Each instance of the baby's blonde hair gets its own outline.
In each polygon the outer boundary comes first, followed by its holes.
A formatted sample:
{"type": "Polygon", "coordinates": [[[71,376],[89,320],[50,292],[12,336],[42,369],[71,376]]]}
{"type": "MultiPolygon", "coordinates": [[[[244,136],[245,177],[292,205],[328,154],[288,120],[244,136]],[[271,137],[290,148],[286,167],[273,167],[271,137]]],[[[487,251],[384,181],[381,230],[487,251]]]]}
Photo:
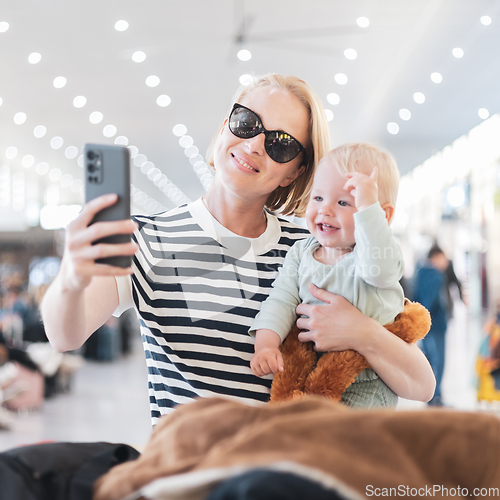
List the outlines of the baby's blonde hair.
{"type": "Polygon", "coordinates": [[[339,170],[342,176],[349,172],[359,172],[370,175],[374,167],[378,167],[378,182],[379,202],[382,204],[389,203],[395,207],[398,193],[400,174],[395,160],[392,154],[386,150],[379,148],[372,144],[368,143],[347,143],[336,148],[331,151],[325,156],[325,160],[332,161],[339,170]]]}

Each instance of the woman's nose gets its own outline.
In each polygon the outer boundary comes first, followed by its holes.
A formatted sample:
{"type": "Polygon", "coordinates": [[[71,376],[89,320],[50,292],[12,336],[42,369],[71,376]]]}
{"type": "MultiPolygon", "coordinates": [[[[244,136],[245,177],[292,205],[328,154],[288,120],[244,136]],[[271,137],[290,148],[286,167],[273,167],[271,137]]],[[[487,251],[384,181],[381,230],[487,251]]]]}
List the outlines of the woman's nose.
{"type": "Polygon", "coordinates": [[[265,133],[261,133],[251,138],[244,139],[244,145],[249,153],[254,153],[261,154],[265,153],[265,133]]]}

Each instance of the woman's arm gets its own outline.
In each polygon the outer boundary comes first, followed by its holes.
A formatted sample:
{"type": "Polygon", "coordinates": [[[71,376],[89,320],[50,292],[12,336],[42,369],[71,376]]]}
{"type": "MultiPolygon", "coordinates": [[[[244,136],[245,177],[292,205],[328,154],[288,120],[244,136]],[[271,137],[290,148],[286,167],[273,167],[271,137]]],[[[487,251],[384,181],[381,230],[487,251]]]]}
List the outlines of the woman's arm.
{"type": "Polygon", "coordinates": [[[81,346],[90,335],[109,318],[118,305],[118,291],[114,276],[131,274],[131,268],[123,268],[94,263],[97,258],[121,255],[133,255],[137,250],[136,243],[116,244],[91,244],[94,241],[113,234],[131,234],[136,227],[132,221],[102,222],[89,226],[96,213],[116,202],[116,195],[106,195],[95,199],[88,203],[77,218],[69,226],[66,232],[64,253],[59,272],[47,291],[41,305],[41,312],[47,336],[53,347],[59,351],[73,350],[81,346]]]}
{"type": "Polygon", "coordinates": [[[310,284],[309,289],[313,295],[324,303],[323,305],[300,304],[297,308],[297,314],[308,316],[297,320],[297,326],[305,331],[300,333],[299,338],[302,342],[310,341],[314,342],[316,351],[337,351],[354,349],[365,357],[382,380],[399,396],[406,399],[428,401],[433,397],[435,386],[435,377],[425,356],[415,344],[408,344],[387,330],[374,320],[364,315],[344,298],[310,284]]]}

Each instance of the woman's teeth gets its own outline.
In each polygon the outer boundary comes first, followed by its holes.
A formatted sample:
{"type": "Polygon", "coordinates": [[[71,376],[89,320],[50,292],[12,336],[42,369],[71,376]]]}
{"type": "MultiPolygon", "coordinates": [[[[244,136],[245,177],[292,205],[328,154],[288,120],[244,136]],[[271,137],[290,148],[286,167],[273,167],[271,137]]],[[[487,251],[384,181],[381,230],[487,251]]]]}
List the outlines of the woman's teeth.
{"type": "Polygon", "coordinates": [[[250,170],[258,172],[258,170],[257,170],[251,166],[249,164],[238,158],[236,158],[239,164],[246,168],[250,170]]]}

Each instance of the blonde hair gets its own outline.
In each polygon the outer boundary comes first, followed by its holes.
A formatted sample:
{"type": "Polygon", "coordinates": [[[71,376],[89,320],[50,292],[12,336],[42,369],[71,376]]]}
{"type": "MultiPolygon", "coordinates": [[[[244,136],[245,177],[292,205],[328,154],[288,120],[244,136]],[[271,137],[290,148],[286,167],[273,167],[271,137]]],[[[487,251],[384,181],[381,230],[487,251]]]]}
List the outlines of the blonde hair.
{"type": "Polygon", "coordinates": [[[400,174],[395,160],[392,154],[386,150],[381,149],[370,143],[349,143],[340,146],[332,150],[325,156],[325,160],[331,160],[339,170],[342,176],[349,172],[359,172],[370,175],[374,167],[378,167],[378,192],[380,204],[389,203],[395,207],[398,193],[400,174]]]}
{"type": "MultiPolygon", "coordinates": [[[[269,196],[265,205],[270,211],[279,211],[284,215],[294,215],[298,217],[304,216],[311,190],[314,173],[319,162],[330,148],[329,132],[323,106],[318,96],[307,83],[297,77],[272,73],[254,78],[251,84],[239,88],[233,102],[241,103],[255,89],[267,86],[283,89],[288,91],[300,100],[309,113],[309,140],[305,147],[305,163],[300,164],[306,167],[304,171],[293,183],[286,187],[277,187],[269,196]]],[[[214,146],[216,139],[215,137],[207,152],[208,164],[214,168],[214,146]]]]}

